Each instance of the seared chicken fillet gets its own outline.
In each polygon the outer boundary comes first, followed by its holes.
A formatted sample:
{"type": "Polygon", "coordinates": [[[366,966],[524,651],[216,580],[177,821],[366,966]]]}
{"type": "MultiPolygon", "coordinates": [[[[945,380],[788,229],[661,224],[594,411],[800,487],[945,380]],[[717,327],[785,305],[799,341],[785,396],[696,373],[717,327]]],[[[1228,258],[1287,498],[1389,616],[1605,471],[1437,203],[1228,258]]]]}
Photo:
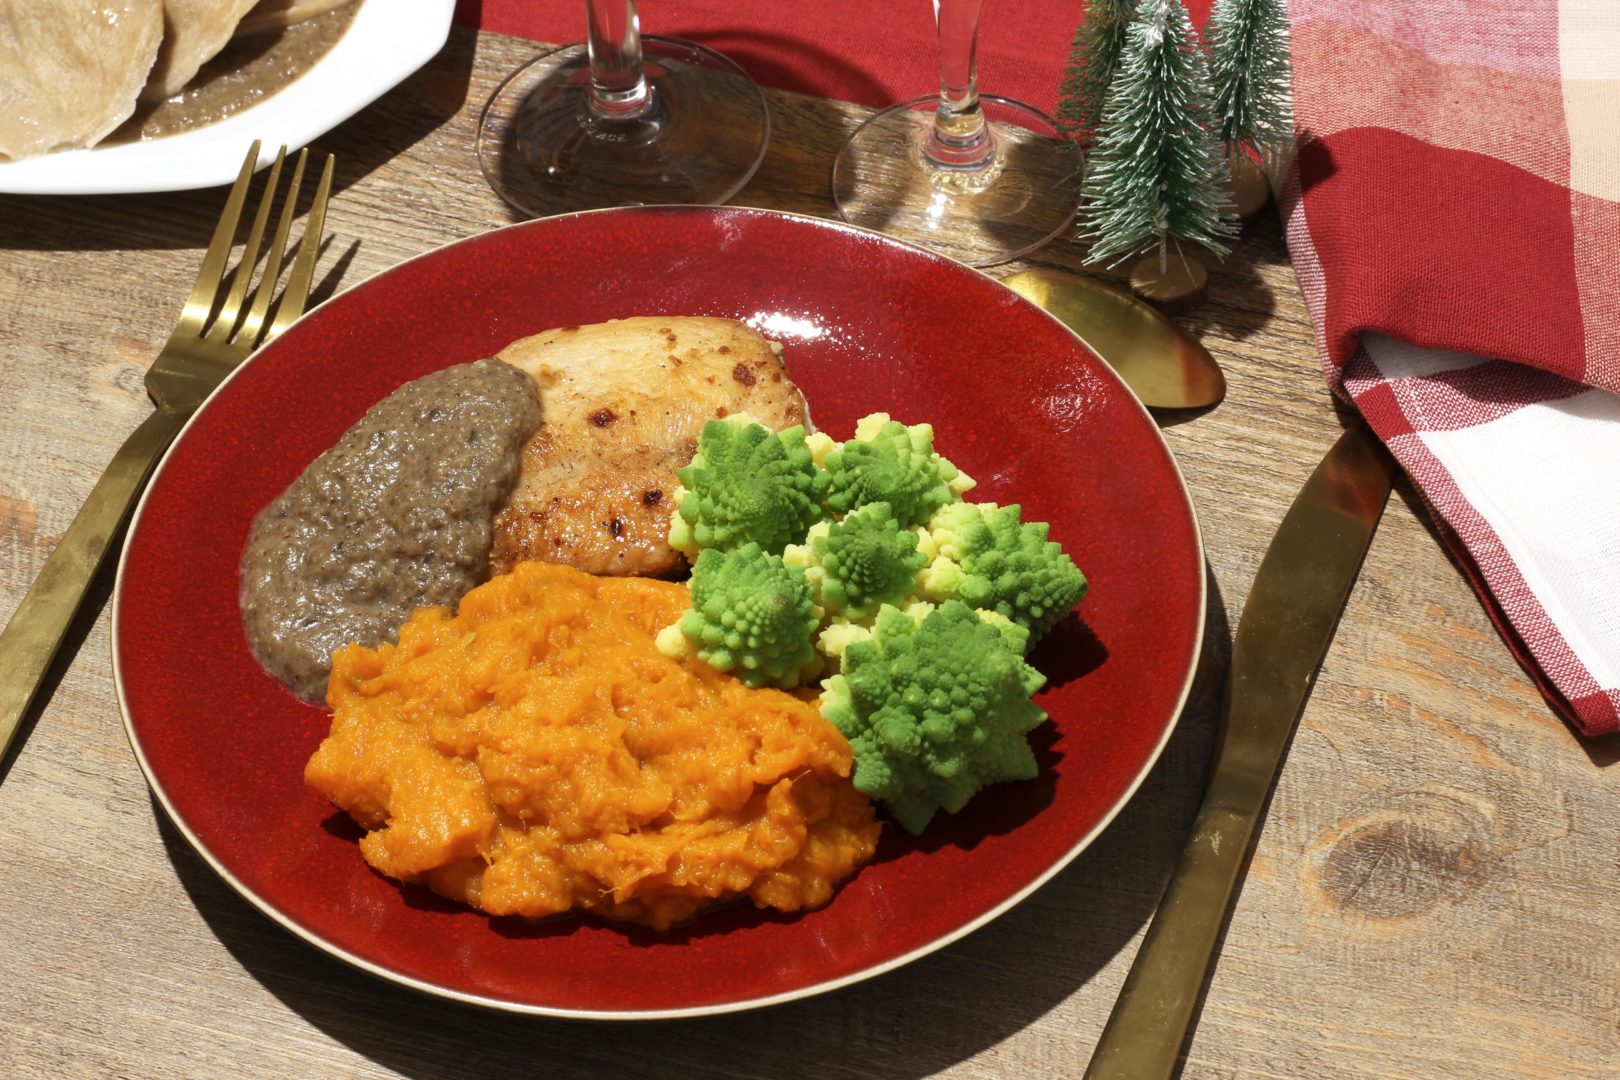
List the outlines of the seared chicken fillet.
{"type": "Polygon", "coordinates": [[[498,358],[529,373],[540,389],[543,422],[523,451],[518,484],[494,524],[491,572],[502,573],[524,559],[563,563],[595,574],[668,575],[683,567],[685,559],[666,544],[678,469],[690,460],[705,422],[743,411],[776,430],[807,423],[804,398],[788,378],[776,346],[742,323],[717,318],[641,317],[552,330],[514,342],[498,358]]]}

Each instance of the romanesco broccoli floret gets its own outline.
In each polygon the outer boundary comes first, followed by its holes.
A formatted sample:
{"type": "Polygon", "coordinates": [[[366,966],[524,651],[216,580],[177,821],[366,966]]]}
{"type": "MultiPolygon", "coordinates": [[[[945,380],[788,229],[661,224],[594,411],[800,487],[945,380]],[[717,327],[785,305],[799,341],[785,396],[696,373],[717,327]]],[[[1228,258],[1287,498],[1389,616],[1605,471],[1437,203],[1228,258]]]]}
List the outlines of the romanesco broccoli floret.
{"type": "MultiPolygon", "coordinates": [[[[834,615],[827,619],[816,639],[816,647],[827,660],[829,673],[835,673],[849,644],[858,641],[870,640],[873,635],[873,623],[878,612],[874,612],[859,620],[853,620],[846,615],[834,615]]],[[[935,604],[912,595],[897,604],[879,607],[897,607],[915,621],[919,621],[936,608],[935,604]]],[[[1001,627],[1012,627],[1015,634],[1028,634],[1020,628],[992,612],[978,611],[980,615],[998,620],[1001,627]]],[[[1013,638],[1018,642],[1021,652],[1022,638],[1013,638]]]]}
{"type": "Polygon", "coordinates": [[[690,464],[676,471],[681,484],[673,494],[677,509],[671,520],[669,546],[694,557],[705,548],[730,549],[752,541],[768,552],[780,553],[787,544],[802,540],[809,526],[822,518],[821,506],[830,478],[815,463],[800,425],[775,433],[742,413],[708,422],[701,431],[697,451],[690,464]]]}
{"type": "Polygon", "coordinates": [[[705,549],[696,557],[691,580],[691,607],[676,623],[657,634],[656,643],[661,652],[674,657],[694,656],[720,671],[731,672],[748,687],[773,686],[791,688],[816,677],[822,665],[812,643],[822,615],[801,570],[785,566],[780,557],[763,551],[758,544],[748,543],[728,551],[705,549]]]}
{"type": "Polygon", "coordinates": [[[825,468],[826,459],[832,452],[838,448],[839,444],[824,432],[817,431],[806,435],[806,447],[811,452],[812,458],[818,468],[825,468]]]}
{"type": "Polygon", "coordinates": [[[1005,640],[1001,631],[959,601],[948,601],[934,610],[922,605],[915,616],[888,605],[879,610],[870,638],[848,642],[844,651],[842,672],[826,680],[821,700],[821,713],[849,739],[854,752],[853,783],[857,789],[882,802],[905,828],[918,834],[939,808],[955,813],[986,783],[1034,777],[1039,769],[1024,735],[1047,717],[1029,698],[1046,681],[1005,640]]]}
{"type": "Polygon", "coordinates": [[[1021,522],[1019,505],[998,506],[990,503],[956,503],[937,509],[925,527],[920,547],[931,560],[918,577],[918,595],[939,602],[956,598],[972,607],[993,610],[1028,629],[1031,646],[1086,594],[1087,579],[1057,543],[1049,540],[1047,523],[1021,522]]]}
{"type": "Polygon", "coordinates": [[[917,574],[928,560],[918,548],[918,531],[900,526],[885,502],[866,505],[835,522],[820,522],[810,528],[803,545],[788,545],[783,561],[803,568],[826,613],[858,620],[876,612],[881,603],[896,603],[913,593],[917,574]]]}
{"type": "Polygon", "coordinates": [[[871,626],[865,623],[854,622],[843,616],[836,616],[829,619],[815,639],[815,646],[819,652],[831,662],[834,668],[840,663],[844,652],[851,642],[870,639],[872,633],[871,626]]]}
{"type": "Polygon", "coordinates": [[[1007,647],[1022,657],[1028,650],[1031,636],[1029,630],[996,611],[985,609],[976,609],[976,613],[980,616],[981,620],[994,627],[1000,632],[1007,647]]]}
{"type": "Polygon", "coordinates": [[[835,516],[842,516],[870,503],[885,502],[903,527],[923,524],[936,509],[960,500],[962,493],[974,485],[972,480],[933,450],[933,431],[930,424],[907,426],[878,412],[858,421],[854,437],[826,454],[825,465],[831,480],[826,503],[835,516]]]}

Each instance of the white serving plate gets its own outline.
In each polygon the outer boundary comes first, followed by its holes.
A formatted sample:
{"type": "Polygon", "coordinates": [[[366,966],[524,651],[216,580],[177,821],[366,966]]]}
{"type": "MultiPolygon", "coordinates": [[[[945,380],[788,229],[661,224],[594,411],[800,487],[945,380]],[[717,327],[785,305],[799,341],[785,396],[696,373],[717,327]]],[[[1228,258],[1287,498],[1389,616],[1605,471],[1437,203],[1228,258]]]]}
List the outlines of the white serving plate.
{"type": "Polygon", "coordinates": [[[0,192],[19,194],[106,194],[190,190],[232,183],[239,169],[244,151],[254,139],[261,139],[260,166],[270,163],[278,147],[300,148],[347,119],[397,85],[438,52],[448,37],[455,0],[364,0],[347,31],[314,67],[284,89],[246,110],[206,127],[142,142],[56,152],[17,161],[0,160],[0,192]]]}

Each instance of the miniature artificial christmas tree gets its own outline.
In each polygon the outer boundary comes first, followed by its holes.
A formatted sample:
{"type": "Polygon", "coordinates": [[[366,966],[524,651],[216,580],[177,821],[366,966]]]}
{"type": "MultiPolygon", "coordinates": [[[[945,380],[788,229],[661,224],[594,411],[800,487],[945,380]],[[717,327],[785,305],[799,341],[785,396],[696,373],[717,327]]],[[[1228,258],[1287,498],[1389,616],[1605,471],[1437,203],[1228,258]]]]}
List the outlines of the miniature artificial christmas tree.
{"type": "Polygon", "coordinates": [[[1233,175],[1233,196],[1239,215],[1247,216],[1260,210],[1270,193],[1258,162],[1273,163],[1292,146],[1292,122],[1288,111],[1289,81],[1287,22],[1282,0],[1217,0],[1209,25],[1214,103],[1220,137],[1225,142],[1233,175]]]}
{"type": "Polygon", "coordinates": [[[1094,238],[1091,260],[1111,265],[1156,246],[1157,255],[1132,269],[1133,288],[1150,299],[1173,302],[1186,299],[1187,282],[1196,283],[1201,272],[1181,248],[1188,242],[1222,255],[1227,249],[1223,242],[1236,234],[1236,222],[1228,213],[1224,186],[1228,173],[1223,146],[1213,126],[1210,83],[1203,53],[1182,0],[1141,0],[1130,25],[1083,184],[1085,227],[1094,238]],[[1169,249],[1174,245],[1180,265],[1172,271],[1169,249]]]}
{"type": "Polygon", "coordinates": [[[1116,72],[1133,0],[1088,0],[1083,21],[1075,30],[1068,63],[1060,87],[1056,118],[1059,131],[1067,137],[1087,144],[1093,140],[1102,116],[1108,90],[1116,72]]]}

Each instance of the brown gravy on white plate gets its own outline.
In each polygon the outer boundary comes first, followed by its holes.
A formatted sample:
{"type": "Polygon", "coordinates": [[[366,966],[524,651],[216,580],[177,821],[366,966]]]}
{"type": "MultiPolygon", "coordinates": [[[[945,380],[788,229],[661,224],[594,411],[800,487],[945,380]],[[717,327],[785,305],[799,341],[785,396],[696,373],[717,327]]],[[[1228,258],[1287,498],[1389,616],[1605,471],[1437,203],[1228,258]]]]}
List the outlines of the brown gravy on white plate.
{"type": "Polygon", "coordinates": [[[133,143],[191,130],[225,119],[277,93],[313,67],[345,33],[362,1],[356,0],[291,25],[240,35],[209,61],[179,93],[163,102],[139,103],[133,115],[99,145],[133,143]]]}

